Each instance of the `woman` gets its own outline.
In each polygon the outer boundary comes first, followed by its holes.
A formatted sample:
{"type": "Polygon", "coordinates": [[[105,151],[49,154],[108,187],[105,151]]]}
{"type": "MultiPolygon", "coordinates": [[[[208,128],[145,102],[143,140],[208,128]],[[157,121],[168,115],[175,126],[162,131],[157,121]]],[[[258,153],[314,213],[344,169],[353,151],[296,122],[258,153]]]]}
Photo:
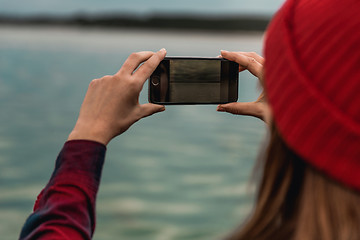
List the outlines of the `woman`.
{"type": "MultiPolygon", "coordinates": [[[[255,116],[266,121],[270,125],[271,136],[266,155],[262,161],[262,177],[254,210],[247,222],[227,238],[231,239],[354,240],[360,239],[360,62],[360,19],[358,15],[360,4],[359,0],[324,0],[320,1],[302,0],[288,0],[276,16],[268,29],[265,51],[266,61],[254,53],[247,53],[222,51],[222,57],[238,62],[241,70],[248,70],[259,78],[261,84],[265,83],[265,92],[254,103],[231,103],[218,106],[218,111],[255,116]]],[[[146,52],[131,54],[117,74],[92,81],[81,108],[78,120],[57,160],[56,168],[48,184],[39,196],[32,214],[24,225],[20,239],[91,239],[95,226],[95,200],[107,143],[113,138],[127,130],[132,124],[142,118],[164,110],[163,106],[149,104],[139,105],[138,98],[143,84],[166,54],[164,49],[156,53],[146,52]]]]}
{"type": "MultiPolygon", "coordinates": [[[[360,239],[360,78],[360,33],[360,19],[358,15],[360,8],[360,2],[352,0],[341,1],[335,0],[312,1],[308,0],[289,0],[276,15],[268,29],[265,47],[265,80],[266,96],[272,112],[271,129],[271,140],[264,160],[262,178],[254,211],[246,223],[228,239],[237,239],[348,240],[360,239]]],[[[262,80],[261,58],[253,56],[249,69],[262,80]]],[[[235,60],[240,58],[222,54],[226,58],[235,60]]],[[[236,103],[231,103],[231,109],[236,109],[236,103]]],[[[264,109],[264,104],[257,104],[264,109]]]]}

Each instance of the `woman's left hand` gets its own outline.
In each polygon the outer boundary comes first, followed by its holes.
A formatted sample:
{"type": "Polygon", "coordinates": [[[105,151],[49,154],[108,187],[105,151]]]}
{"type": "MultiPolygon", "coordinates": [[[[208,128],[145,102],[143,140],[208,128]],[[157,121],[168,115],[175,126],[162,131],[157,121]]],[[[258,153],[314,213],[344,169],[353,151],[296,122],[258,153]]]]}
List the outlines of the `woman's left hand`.
{"type": "MultiPolygon", "coordinates": [[[[271,116],[270,110],[267,102],[265,96],[264,91],[262,91],[256,101],[250,102],[234,102],[225,104],[221,104],[217,107],[217,111],[226,112],[238,115],[246,115],[256,117],[262,120],[267,123],[269,123],[271,116]]],[[[234,52],[222,51],[221,56],[226,59],[237,62],[239,65],[239,72],[247,70],[257,77],[262,88],[264,84],[264,67],[265,59],[257,54],[253,52],[234,52]]]]}

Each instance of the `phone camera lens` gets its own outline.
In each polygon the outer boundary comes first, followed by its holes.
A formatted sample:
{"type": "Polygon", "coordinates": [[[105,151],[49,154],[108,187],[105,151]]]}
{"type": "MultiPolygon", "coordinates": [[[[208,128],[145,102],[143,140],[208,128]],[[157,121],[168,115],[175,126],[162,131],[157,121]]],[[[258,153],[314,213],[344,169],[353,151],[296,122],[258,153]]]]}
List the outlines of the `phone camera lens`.
{"type": "Polygon", "coordinates": [[[156,86],[159,85],[160,81],[160,78],[157,76],[155,76],[151,79],[152,85],[156,86]]]}

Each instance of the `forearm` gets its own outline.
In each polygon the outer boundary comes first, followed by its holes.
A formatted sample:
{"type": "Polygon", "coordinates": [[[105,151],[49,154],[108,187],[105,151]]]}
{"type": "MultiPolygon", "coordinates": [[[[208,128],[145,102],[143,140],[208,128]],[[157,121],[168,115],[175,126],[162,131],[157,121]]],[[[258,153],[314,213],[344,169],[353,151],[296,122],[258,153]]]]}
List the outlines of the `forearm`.
{"type": "Polygon", "coordinates": [[[95,200],[98,189],[106,150],[105,146],[99,143],[90,141],[78,140],[76,141],[70,141],[65,144],[57,159],[55,169],[48,184],[39,195],[34,207],[34,212],[27,220],[21,232],[20,239],[91,239],[93,233],[95,228],[95,200]]]}
{"type": "Polygon", "coordinates": [[[163,59],[167,50],[163,49],[155,53],[151,52],[142,52],[131,54],[119,71],[113,75],[108,75],[98,79],[94,79],[90,84],[81,108],[77,122],[68,139],[73,141],[67,142],[58,157],[55,170],[48,184],[39,196],[34,208],[34,212],[27,220],[22,230],[20,239],[90,239],[95,229],[95,200],[97,192],[106,149],[105,145],[112,139],[126,131],[130,126],[140,119],[165,110],[164,106],[153,104],[139,104],[139,96],[145,82],[163,59]]]}

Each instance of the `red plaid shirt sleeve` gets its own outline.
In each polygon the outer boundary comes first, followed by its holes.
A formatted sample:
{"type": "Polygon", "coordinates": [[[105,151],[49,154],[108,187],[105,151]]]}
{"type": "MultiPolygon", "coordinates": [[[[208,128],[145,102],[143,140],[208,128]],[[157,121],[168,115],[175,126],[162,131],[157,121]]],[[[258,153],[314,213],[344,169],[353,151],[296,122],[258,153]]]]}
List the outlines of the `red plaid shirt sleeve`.
{"type": "Polygon", "coordinates": [[[93,141],[81,140],[73,140],[65,143],[57,159],[55,169],[46,187],[42,190],[37,199],[34,206],[34,211],[25,222],[20,235],[20,239],[91,239],[95,229],[95,202],[100,180],[102,168],[104,161],[106,149],[104,145],[93,141]]]}

